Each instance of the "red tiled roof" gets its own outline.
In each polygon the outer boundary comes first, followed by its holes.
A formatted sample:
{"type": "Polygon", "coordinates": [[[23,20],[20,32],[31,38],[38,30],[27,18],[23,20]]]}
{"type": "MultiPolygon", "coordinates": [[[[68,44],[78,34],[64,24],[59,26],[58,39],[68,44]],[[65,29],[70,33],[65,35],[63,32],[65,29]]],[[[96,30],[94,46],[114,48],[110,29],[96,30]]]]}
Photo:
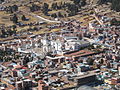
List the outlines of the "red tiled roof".
{"type": "Polygon", "coordinates": [[[22,69],[29,69],[26,67],[22,67],[22,69]]]}
{"type": "Polygon", "coordinates": [[[87,50],[80,50],[80,51],[68,54],[65,54],[66,57],[78,57],[88,55],[96,53],[95,52],[87,50]]]}
{"type": "Polygon", "coordinates": [[[22,66],[21,65],[17,65],[17,66],[14,67],[16,68],[22,68],[22,66]]]}

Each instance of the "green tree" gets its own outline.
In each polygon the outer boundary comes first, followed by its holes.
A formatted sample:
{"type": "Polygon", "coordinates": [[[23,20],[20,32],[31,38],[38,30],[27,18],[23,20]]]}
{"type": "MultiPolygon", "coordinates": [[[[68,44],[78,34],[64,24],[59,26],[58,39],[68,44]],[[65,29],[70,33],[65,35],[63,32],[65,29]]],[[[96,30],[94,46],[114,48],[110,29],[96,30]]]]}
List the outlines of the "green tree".
{"type": "Polygon", "coordinates": [[[92,58],[88,58],[87,63],[89,65],[93,65],[94,60],[92,58]]]}
{"type": "Polygon", "coordinates": [[[48,14],[49,7],[50,6],[46,3],[45,2],[42,8],[43,13],[46,15],[48,14]]]}
{"type": "Polygon", "coordinates": [[[13,33],[13,32],[10,28],[7,32],[10,37],[13,33]]]}
{"type": "Polygon", "coordinates": [[[76,4],[76,5],[80,4],[80,1],[82,0],[73,0],[74,4],[76,4]]]}
{"type": "Polygon", "coordinates": [[[11,21],[14,21],[12,22],[16,24],[17,22],[18,24],[18,18],[16,14],[15,13],[11,19],[11,21]]]}
{"type": "Polygon", "coordinates": [[[13,13],[14,12],[18,11],[18,6],[17,5],[13,5],[11,9],[12,9],[13,13]]]}
{"type": "Polygon", "coordinates": [[[25,16],[26,15],[22,15],[21,19],[23,20],[21,21],[26,21],[27,20],[25,16]]]}
{"type": "Polygon", "coordinates": [[[107,2],[111,2],[113,0],[98,0],[98,2],[96,2],[100,5],[103,4],[107,4],[107,2]]]}
{"type": "Polygon", "coordinates": [[[4,28],[2,28],[1,31],[1,37],[4,38],[6,36],[4,35],[8,35],[7,34],[4,28]]]}
{"type": "Polygon", "coordinates": [[[55,13],[50,16],[56,18],[57,18],[57,17],[56,13],[55,13]]]}
{"type": "Polygon", "coordinates": [[[111,3],[111,9],[116,11],[119,12],[120,10],[120,0],[113,0],[111,1],[112,5],[111,3]]]}
{"type": "Polygon", "coordinates": [[[30,11],[32,12],[40,10],[41,7],[35,4],[32,4],[31,8],[30,6],[30,11]]]}
{"type": "Polygon", "coordinates": [[[6,0],[0,0],[0,4],[4,2],[6,0]]]}
{"type": "Polygon", "coordinates": [[[69,16],[73,16],[77,14],[78,11],[78,7],[74,4],[69,4],[68,7],[69,16]]]}
{"type": "Polygon", "coordinates": [[[51,9],[52,7],[53,10],[57,10],[58,8],[58,7],[57,3],[52,3],[51,9]]]}
{"type": "Polygon", "coordinates": [[[81,2],[81,6],[85,6],[86,4],[86,0],[82,0],[81,2]]]}
{"type": "Polygon", "coordinates": [[[58,12],[58,17],[62,17],[64,16],[60,13],[62,12],[58,12]]]}
{"type": "Polygon", "coordinates": [[[120,21],[119,21],[115,18],[114,18],[110,21],[111,25],[120,25],[120,21]]]}

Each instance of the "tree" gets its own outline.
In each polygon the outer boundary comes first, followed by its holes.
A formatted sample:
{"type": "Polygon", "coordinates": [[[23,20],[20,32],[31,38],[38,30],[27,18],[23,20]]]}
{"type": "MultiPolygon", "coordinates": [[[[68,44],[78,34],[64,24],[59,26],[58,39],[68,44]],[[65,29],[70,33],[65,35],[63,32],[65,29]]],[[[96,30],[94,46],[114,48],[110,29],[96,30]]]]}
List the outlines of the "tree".
{"type": "Polygon", "coordinates": [[[48,10],[49,6],[47,3],[44,3],[44,4],[43,8],[47,10],[48,10]]]}
{"type": "Polygon", "coordinates": [[[94,11],[91,11],[90,14],[94,14],[94,11]]]}
{"type": "Polygon", "coordinates": [[[74,4],[69,4],[68,7],[69,16],[73,16],[77,14],[78,11],[78,7],[74,4]]]}
{"type": "Polygon", "coordinates": [[[6,10],[5,8],[6,12],[11,13],[13,13],[11,6],[7,7],[6,10]]]}
{"type": "Polygon", "coordinates": [[[16,5],[12,5],[14,6],[9,6],[5,8],[5,11],[9,13],[13,13],[17,11],[18,11],[18,6],[16,5]]]}
{"type": "Polygon", "coordinates": [[[100,64],[103,64],[104,62],[104,60],[102,58],[100,61],[100,64]]]}
{"type": "Polygon", "coordinates": [[[4,38],[7,33],[6,33],[5,29],[2,28],[1,31],[1,37],[4,38]]]}
{"type": "Polygon", "coordinates": [[[63,7],[62,1],[58,7],[58,9],[62,9],[63,7]]]}
{"type": "Polygon", "coordinates": [[[15,25],[12,26],[13,30],[16,30],[17,26],[15,25]]]}
{"type": "Polygon", "coordinates": [[[56,13],[55,13],[50,16],[56,18],[57,18],[57,17],[56,13]]]}
{"type": "Polygon", "coordinates": [[[0,4],[4,2],[6,0],[0,0],[0,4]]]}
{"type": "Polygon", "coordinates": [[[13,34],[16,35],[16,31],[18,30],[16,30],[17,26],[15,25],[12,26],[13,30],[13,34]]]}
{"type": "Polygon", "coordinates": [[[111,9],[116,11],[119,12],[120,10],[120,0],[113,0],[111,1],[112,5],[111,3],[111,9]]]}
{"type": "Polygon", "coordinates": [[[62,12],[58,12],[58,17],[62,17],[64,16],[60,13],[62,12]]]}
{"type": "Polygon", "coordinates": [[[86,4],[86,0],[82,0],[81,5],[81,6],[85,6],[86,4]]]}
{"type": "Polygon", "coordinates": [[[7,32],[10,37],[13,33],[13,32],[10,28],[7,32]]]}
{"type": "Polygon", "coordinates": [[[111,0],[98,0],[98,2],[96,2],[100,5],[103,4],[107,4],[107,2],[111,2],[111,0]]]}
{"type": "Polygon", "coordinates": [[[119,21],[115,18],[114,18],[110,21],[111,25],[120,25],[120,21],[119,21]]]}
{"type": "Polygon", "coordinates": [[[93,65],[94,60],[92,58],[88,58],[87,63],[89,65],[93,65]]]}
{"type": "Polygon", "coordinates": [[[46,15],[48,14],[48,9],[49,11],[48,7],[49,9],[49,5],[46,3],[45,2],[42,8],[43,13],[46,15]]]}
{"type": "Polygon", "coordinates": [[[30,6],[30,11],[32,12],[40,10],[41,7],[36,5],[37,4],[32,4],[31,8],[30,6]]]}
{"type": "Polygon", "coordinates": [[[26,15],[22,15],[21,19],[23,20],[21,21],[26,21],[27,20],[25,16],[26,15]]]}
{"type": "Polygon", "coordinates": [[[18,10],[18,6],[16,5],[14,5],[11,7],[13,12],[19,11],[18,10]]]}
{"type": "Polygon", "coordinates": [[[52,8],[54,10],[58,9],[58,7],[57,3],[52,3],[51,9],[52,8]]]}
{"type": "Polygon", "coordinates": [[[80,5],[80,0],[73,0],[74,4],[78,5],[79,3],[80,5]]]}
{"type": "Polygon", "coordinates": [[[14,21],[12,22],[16,24],[17,22],[18,24],[18,18],[16,14],[15,13],[11,19],[11,21],[14,21]]]}

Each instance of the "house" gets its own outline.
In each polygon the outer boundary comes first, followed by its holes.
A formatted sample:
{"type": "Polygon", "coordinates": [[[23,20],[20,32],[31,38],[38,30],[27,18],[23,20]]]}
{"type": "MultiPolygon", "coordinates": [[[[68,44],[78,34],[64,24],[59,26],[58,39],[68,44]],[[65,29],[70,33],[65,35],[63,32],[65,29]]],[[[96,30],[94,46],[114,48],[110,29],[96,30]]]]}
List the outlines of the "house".
{"type": "Polygon", "coordinates": [[[93,82],[97,81],[96,80],[96,76],[95,73],[91,73],[86,75],[76,77],[74,78],[78,85],[82,85],[87,84],[93,82]]]}

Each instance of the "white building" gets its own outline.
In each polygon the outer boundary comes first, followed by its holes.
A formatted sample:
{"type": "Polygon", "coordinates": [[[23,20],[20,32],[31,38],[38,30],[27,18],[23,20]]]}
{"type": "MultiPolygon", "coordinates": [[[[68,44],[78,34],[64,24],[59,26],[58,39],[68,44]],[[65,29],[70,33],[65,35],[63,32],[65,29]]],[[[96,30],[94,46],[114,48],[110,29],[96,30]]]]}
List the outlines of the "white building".
{"type": "Polygon", "coordinates": [[[118,67],[118,70],[120,76],[120,67],[118,67]]]}
{"type": "Polygon", "coordinates": [[[43,47],[43,52],[53,52],[53,54],[57,54],[62,55],[64,51],[68,50],[69,51],[79,50],[81,47],[85,47],[90,45],[91,44],[87,41],[81,40],[80,41],[78,37],[63,37],[64,40],[62,41],[58,39],[56,40],[49,40],[45,38],[41,39],[41,43],[43,44],[42,49],[43,47]]]}

